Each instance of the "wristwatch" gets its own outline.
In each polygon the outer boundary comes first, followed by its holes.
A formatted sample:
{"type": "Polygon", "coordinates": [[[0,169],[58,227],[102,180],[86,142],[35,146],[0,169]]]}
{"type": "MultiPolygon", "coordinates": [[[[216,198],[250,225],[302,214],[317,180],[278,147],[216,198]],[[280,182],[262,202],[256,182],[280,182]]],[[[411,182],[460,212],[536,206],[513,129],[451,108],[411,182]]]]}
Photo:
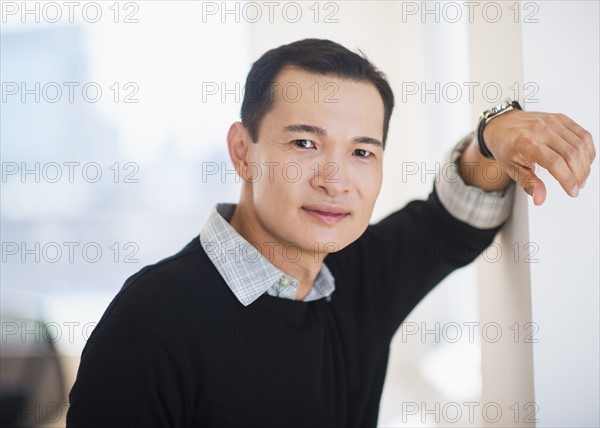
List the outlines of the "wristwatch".
{"type": "Polygon", "coordinates": [[[490,109],[483,112],[480,117],[477,129],[477,138],[480,152],[485,157],[489,159],[495,159],[493,155],[485,144],[483,137],[483,134],[486,124],[493,118],[509,111],[516,110],[523,110],[518,101],[508,98],[500,104],[490,109]]]}

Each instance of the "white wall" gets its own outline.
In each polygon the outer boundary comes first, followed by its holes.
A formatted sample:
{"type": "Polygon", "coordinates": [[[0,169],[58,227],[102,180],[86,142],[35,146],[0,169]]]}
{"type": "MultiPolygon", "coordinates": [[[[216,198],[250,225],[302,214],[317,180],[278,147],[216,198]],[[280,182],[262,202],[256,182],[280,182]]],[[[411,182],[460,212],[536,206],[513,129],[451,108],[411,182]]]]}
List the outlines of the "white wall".
{"type": "MultiPolygon", "coordinates": [[[[539,328],[534,346],[534,371],[538,426],[591,427],[600,426],[599,413],[599,271],[599,216],[598,159],[596,159],[586,185],[577,199],[570,198],[545,170],[540,173],[548,189],[547,201],[540,207],[531,206],[529,212],[530,239],[540,250],[536,256],[539,262],[531,265],[533,320],[539,328]]],[[[592,133],[597,150],[600,139],[599,126],[599,3],[594,1],[549,1],[539,3],[539,24],[522,24],[524,79],[539,84],[539,104],[535,105],[535,110],[566,113],[592,133]]]]}

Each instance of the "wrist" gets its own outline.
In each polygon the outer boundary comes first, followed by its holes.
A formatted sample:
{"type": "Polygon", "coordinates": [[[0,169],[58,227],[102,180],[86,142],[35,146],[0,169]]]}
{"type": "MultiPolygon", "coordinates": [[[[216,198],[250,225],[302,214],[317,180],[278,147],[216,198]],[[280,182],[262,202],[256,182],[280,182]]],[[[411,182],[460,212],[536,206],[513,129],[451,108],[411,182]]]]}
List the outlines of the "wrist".
{"type": "Polygon", "coordinates": [[[508,174],[502,169],[496,160],[487,158],[481,154],[476,136],[457,160],[457,166],[459,174],[465,184],[471,186],[478,187],[486,191],[499,191],[504,189],[510,184],[512,180],[508,174]]]}
{"type": "Polygon", "coordinates": [[[479,120],[476,132],[476,137],[480,153],[486,158],[489,159],[496,160],[491,147],[490,144],[491,139],[489,129],[489,125],[491,121],[501,115],[503,115],[515,110],[523,110],[518,101],[509,99],[507,99],[500,104],[482,113],[479,120]]]}

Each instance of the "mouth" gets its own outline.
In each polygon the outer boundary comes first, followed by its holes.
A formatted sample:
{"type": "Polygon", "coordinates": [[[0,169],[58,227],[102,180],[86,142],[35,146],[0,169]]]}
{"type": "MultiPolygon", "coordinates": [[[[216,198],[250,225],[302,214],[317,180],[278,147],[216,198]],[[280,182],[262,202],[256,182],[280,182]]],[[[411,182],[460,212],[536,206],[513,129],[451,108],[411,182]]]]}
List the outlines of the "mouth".
{"type": "Polygon", "coordinates": [[[331,206],[323,205],[312,205],[308,206],[303,206],[301,209],[313,218],[318,220],[321,222],[329,225],[338,223],[350,216],[350,212],[340,207],[331,206]]]}

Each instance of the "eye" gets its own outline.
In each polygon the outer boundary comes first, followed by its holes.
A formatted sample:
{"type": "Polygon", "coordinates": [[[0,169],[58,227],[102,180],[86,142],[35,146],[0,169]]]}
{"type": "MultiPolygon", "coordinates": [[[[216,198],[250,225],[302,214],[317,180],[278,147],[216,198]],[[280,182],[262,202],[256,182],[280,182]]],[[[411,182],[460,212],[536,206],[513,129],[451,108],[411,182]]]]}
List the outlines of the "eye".
{"type": "Polygon", "coordinates": [[[313,142],[311,140],[305,139],[299,139],[293,141],[293,144],[300,148],[304,148],[306,149],[313,148],[315,147],[313,142]]]}
{"type": "Polygon", "coordinates": [[[360,157],[365,158],[367,158],[372,156],[372,153],[366,150],[362,149],[356,149],[355,151],[354,149],[354,154],[355,154],[360,157]]]}

